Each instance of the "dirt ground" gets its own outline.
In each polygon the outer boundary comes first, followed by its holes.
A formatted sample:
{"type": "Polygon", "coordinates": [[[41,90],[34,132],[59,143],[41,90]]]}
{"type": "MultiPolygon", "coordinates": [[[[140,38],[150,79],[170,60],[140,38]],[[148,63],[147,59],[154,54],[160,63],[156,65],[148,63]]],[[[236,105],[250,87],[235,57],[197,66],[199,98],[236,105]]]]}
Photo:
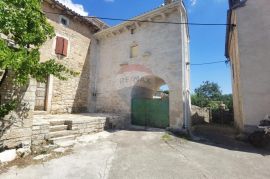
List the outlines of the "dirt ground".
{"type": "MultiPolygon", "coordinates": [[[[85,140],[88,142],[78,142],[73,149],[73,152],[60,158],[54,159],[22,168],[14,166],[10,168],[4,173],[0,175],[0,179],[11,179],[15,178],[26,179],[34,179],[79,178],[96,179],[101,178],[122,179],[155,179],[164,178],[168,179],[189,178],[253,178],[261,178],[270,178],[270,169],[269,171],[270,161],[269,150],[256,149],[248,144],[236,141],[232,142],[221,139],[217,142],[213,139],[209,140],[201,138],[201,140],[196,141],[192,141],[167,134],[161,130],[150,130],[146,131],[140,130],[125,130],[121,131],[108,132],[97,140],[85,140]]],[[[205,135],[200,132],[195,135],[205,135]]]]}

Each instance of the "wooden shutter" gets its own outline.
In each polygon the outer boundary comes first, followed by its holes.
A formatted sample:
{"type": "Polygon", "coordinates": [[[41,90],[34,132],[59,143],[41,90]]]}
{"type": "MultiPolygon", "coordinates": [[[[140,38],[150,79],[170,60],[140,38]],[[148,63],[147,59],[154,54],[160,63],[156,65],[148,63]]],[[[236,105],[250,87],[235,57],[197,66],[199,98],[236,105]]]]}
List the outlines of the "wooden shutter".
{"type": "Polygon", "coordinates": [[[64,38],[60,37],[57,37],[56,40],[56,44],[55,53],[61,55],[62,55],[63,49],[63,42],[64,38]]]}
{"type": "Polygon", "coordinates": [[[56,44],[55,53],[59,55],[67,56],[68,42],[68,40],[62,37],[57,37],[56,40],[56,44]]]}
{"type": "Polygon", "coordinates": [[[68,42],[68,40],[67,39],[63,39],[63,51],[62,55],[65,56],[67,56],[68,42]]]}

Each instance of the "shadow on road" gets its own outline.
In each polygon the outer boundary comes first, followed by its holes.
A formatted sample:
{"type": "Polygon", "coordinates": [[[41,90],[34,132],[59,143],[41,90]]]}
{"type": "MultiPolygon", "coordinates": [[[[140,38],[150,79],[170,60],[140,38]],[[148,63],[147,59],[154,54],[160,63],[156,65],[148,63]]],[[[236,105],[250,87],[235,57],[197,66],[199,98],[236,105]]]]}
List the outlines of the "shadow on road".
{"type": "MultiPolygon", "coordinates": [[[[192,134],[192,136],[188,136],[183,133],[183,132],[171,134],[177,137],[184,138],[187,140],[197,143],[223,148],[228,150],[246,152],[259,154],[263,156],[267,156],[270,155],[270,146],[269,146],[265,148],[256,148],[254,147],[246,141],[241,141],[236,139],[237,134],[238,134],[233,127],[217,125],[198,125],[200,126],[193,127],[192,134]]],[[[152,128],[141,126],[132,126],[126,130],[131,131],[136,131],[141,132],[139,131],[160,132],[166,132],[171,133],[164,129],[152,128]]]]}
{"type": "Polygon", "coordinates": [[[206,125],[201,125],[203,126],[198,126],[194,127],[192,134],[194,136],[192,141],[203,144],[208,145],[224,148],[229,150],[246,152],[259,154],[265,156],[270,155],[270,147],[268,146],[265,148],[256,148],[254,147],[246,141],[241,141],[236,139],[237,133],[234,128],[226,126],[206,125]]]}

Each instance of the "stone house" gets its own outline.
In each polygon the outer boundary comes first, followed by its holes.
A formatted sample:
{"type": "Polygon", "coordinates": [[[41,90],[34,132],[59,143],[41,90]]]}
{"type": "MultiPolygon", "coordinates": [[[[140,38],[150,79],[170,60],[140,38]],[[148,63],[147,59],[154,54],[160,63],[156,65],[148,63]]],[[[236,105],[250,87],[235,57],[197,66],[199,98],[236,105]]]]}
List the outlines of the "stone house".
{"type": "MultiPolygon", "coordinates": [[[[132,99],[137,98],[145,98],[152,99],[156,91],[164,84],[169,86],[168,122],[169,126],[176,128],[188,127],[190,114],[189,79],[189,34],[187,24],[179,24],[187,21],[187,14],[182,1],[165,0],[162,6],[134,18],[130,21],[125,22],[111,28],[99,19],[83,17],[55,0],[43,0],[43,11],[46,15],[50,24],[54,26],[56,35],[53,39],[48,40],[40,49],[42,61],[54,59],[75,71],[80,72],[79,76],[62,82],[50,75],[46,84],[41,83],[31,80],[28,86],[19,91],[22,96],[22,103],[26,104],[27,116],[23,116],[23,123],[15,126],[8,130],[1,139],[5,147],[10,148],[20,145],[37,144],[48,136],[50,127],[45,117],[40,117],[40,115],[71,113],[104,113],[117,114],[119,118],[111,122],[115,126],[122,128],[130,125],[132,117],[132,99]],[[169,24],[161,22],[174,22],[169,24]],[[157,21],[162,23],[151,23],[157,21]]],[[[8,79],[0,86],[1,102],[15,93],[11,83],[8,79]]],[[[84,130],[79,133],[89,133],[84,130]]],[[[18,110],[18,115],[22,110],[18,110]]]]}
{"type": "Polygon", "coordinates": [[[229,6],[227,23],[231,24],[235,24],[235,26],[228,26],[227,30],[226,45],[226,56],[230,61],[231,65],[233,88],[234,116],[237,128],[244,132],[251,132],[255,130],[260,121],[264,119],[265,115],[270,113],[270,79],[269,81],[270,72],[269,68],[270,64],[269,58],[270,54],[269,48],[270,44],[270,11],[269,13],[270,4],[268,0],[253,1],[251,0],[229,0],[229,6]]]}
{"type": "Polygon", "coordinates": [[[55,114],[77,112],[86,112],[87,110],[89,88],[88,88],[90,76],[89,66],[90,46],[93,34],[102,29],[108,27],[105,23],[97,19],[86,19],[57,1],[55,0],[44,0],[42,4],[43,11],[44,11],[50,24],[54,27],[56,36],[52,39],[48,40],[40,49],[41,57],[41,61],[50,59],[54,59],[77,72],[80,72],[80,76],[72,78],[67,81],[61,81],[51,76],[48,77],[48,82],[45,84],[36,82],[35,80],[31,80],[28,86],[17,91],[12,86],[11,79],[9,78],[1,84],[0,93],[2,102],[8,98],[15,94],[21,94],[21,103],[26,105],[23,113],[27,113],[21,118],[22,112],[19,108],[17,115],[22,121],[17,123],[1,137],[4,147],[12,148],[23,143],[30,144],[33,136],[33,114],[40,113],[46,114],[50,113],[55,114]]]}
{"type": "Polygon", "coordinates": [[[61,113],[82,112],[87,112],[88,108],[88,98],[89,90],[88,86],[90,82],[90,64],[89,62],[91,50],[90,49],[91,41],[94,40],[93,34],[102,29],[108,27],[106,24],[96,19],[87,19],[81,16],[70,10],[66,13],[62,13],[68,8],[54,0],[47,0],[43,2],[43,10],[47,17],[51,25],[53,25],[55,29],[56,37],[46,42],[40,49],[41,55],[41,61],[53,58],[54,59],[77,72],[80,72],[80,76],[71,79],[67,81],[61,81],[51,76],[49,77],[46,85],[37,83],[37,87],[35,109],[41,111],[43,110],[48,112],[57,114],[61,113]]]}

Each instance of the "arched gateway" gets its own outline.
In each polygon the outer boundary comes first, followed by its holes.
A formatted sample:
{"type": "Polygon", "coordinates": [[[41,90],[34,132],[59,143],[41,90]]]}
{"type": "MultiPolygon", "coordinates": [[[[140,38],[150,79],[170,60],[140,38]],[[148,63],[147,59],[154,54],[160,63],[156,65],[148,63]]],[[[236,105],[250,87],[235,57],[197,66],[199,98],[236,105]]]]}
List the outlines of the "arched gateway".
{"type": "Polygon", "coordinates": [[[169,89],[167,94],[159,89],[160,87],[166,84],[164,80],[158,77],[151,75],[145,76],[139,79],[135,84],[132,89],[131,96],[131,123],[134,125],[139,125],[149,127],[153,127],[164,128],[169,127],[169,89]]]}
{"type": "Polygon", "coordinates": [[[188,27],[185,25],[154,23],[146,23],[140,22],[145,20],[152,21],[179,22],[187,22],[186,11],[181,1],[175,1],[132,19],[137,21],[130,21],[104,30],[94,35],[97,40],[91,42],[92,46],[91,53],[92,66],[90,99],[90,111],[97,112],[116,113],[122,116],[122,120],[118,121],[123,127],[132,124],[147,125],[164,128],[170,126],[170,127],[181,128],[187,123],[189,116],[189,44],[188,27]],[[169,94],[164,94],[158,91],[160,87],[165,84],[169,86],[169,94]]]}

